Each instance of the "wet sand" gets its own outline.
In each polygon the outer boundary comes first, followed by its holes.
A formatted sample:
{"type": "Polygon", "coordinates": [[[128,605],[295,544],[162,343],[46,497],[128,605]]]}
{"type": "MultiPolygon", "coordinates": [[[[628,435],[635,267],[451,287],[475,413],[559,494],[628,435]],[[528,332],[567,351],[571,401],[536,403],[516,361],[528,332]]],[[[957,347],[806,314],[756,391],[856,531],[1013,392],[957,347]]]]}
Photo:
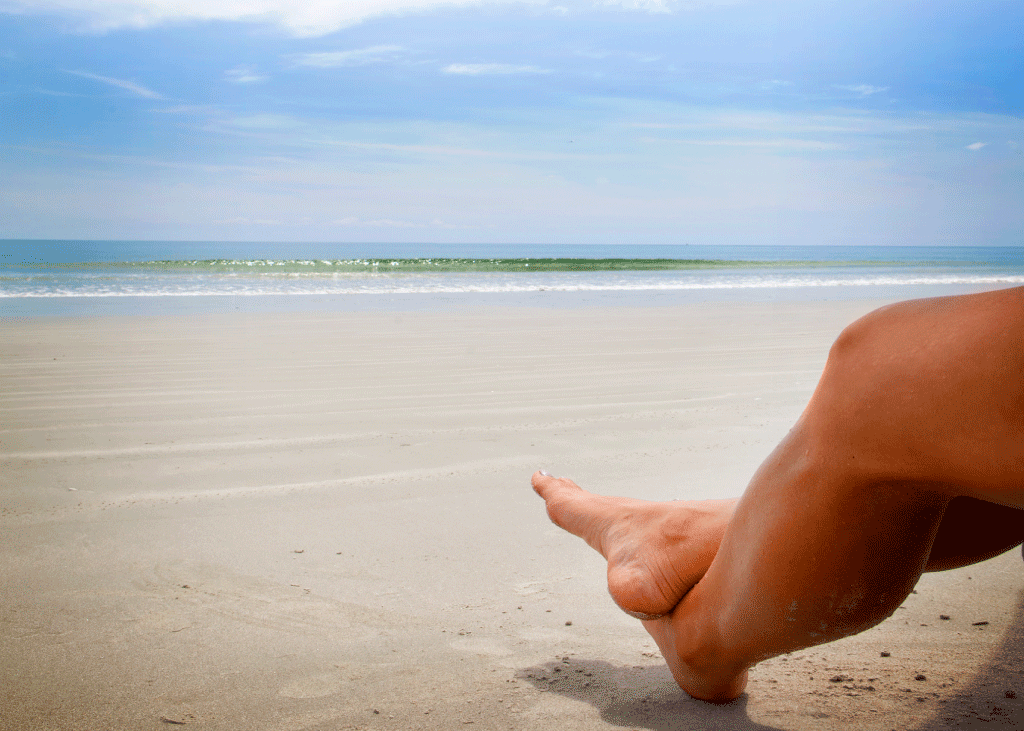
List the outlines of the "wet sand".
{"type": "Polygon", "coordinates": [[[652,308],[477,308],[463,312],[250,314],[162,317],[0,319],[0,729],[651,729],[1012,728],[1024,725],[1024,687],[1019,662],[1024,649],[1023,568],[1018,551],[962,570],[927,576],[893,618],[861,636],[766,662],[754,670],[747,695],[723,708],[694,701],[678,690],[640,624],[617,610],[605,593],[603,561],[588,548],[548,523],[528,477],[538,467],[571,477],[596,492],[660,499],[735,496],[803,409],[824,363],[828,346],[844,325],[882,302],[846,301],[765,304],[723,303],[652,308]]]}

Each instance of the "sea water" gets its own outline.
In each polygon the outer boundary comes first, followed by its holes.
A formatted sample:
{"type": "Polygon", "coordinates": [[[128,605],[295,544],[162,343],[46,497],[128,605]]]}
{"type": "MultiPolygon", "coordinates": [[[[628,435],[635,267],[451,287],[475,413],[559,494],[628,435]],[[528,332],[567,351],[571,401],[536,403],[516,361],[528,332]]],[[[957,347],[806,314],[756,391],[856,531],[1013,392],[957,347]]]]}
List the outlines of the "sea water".
{"type": "Polygon", "coordinates": [[[31,241],[0,241],[0,315],[91,314],[319,309],[346,310],[400,309],[475,304],[562,306],[597,304],[668,304],[685,301],[758,300],[865,297],[904,298],[1024,285],[1024,249],[1016,247],[739,246],[350,244],[286,243],[31,241]]]}

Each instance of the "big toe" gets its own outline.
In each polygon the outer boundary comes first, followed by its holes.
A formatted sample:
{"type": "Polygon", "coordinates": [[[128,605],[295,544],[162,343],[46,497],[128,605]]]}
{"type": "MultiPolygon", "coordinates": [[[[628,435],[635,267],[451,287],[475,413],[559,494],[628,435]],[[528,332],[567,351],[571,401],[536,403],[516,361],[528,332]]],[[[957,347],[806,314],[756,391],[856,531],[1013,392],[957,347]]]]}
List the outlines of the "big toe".
{"type": "Polygon", "coordinates": [[[545,501],[549,517],[555,524],[594,545],[596,520],[600,518],[601,506],[598,498],[584,490],[571,480],[552,476],[543,471],[539,471],[532,476],[532,484],[535,490],[545,501]]]}
{"type": "Polygon", "coordinates": [[[564,478],[559,478],[553,476],[545,470],[539,470],[532,475],[531,482],[534,489],[540,496],[546,500],[550,498],[555,498],[567,492],[582,491],[582,489],[571,480],[564,478]]]}

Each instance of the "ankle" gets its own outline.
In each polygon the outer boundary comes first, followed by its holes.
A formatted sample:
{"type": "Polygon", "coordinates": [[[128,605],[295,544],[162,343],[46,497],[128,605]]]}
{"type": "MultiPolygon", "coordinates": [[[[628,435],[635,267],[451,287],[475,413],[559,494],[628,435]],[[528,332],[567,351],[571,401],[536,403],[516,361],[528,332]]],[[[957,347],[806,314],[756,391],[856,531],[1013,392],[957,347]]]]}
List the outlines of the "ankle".
{"type": "Polygon", "coordinates": [[[716,622],[701,621],[704,617],[694,617],[681,605],[673,615],[670,627],[672,639],[666,648],[673,652],[669,665],[675,679],[682,689],[692,696],[701,700],[718,703],[732,701],[744,692],[748,681],[749,657],[739,657],[736,647],[731,647],[723,640],[716,622]]]}

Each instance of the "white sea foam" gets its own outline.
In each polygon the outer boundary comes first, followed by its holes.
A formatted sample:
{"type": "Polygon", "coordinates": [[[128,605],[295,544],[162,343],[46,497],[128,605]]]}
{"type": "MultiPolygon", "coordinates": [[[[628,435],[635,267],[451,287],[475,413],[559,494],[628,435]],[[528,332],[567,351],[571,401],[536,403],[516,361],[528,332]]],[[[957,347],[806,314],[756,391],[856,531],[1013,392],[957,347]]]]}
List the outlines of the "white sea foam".
{"type": "Polygon", "coordinates": [[[224,275],[84,277],[34,278],[0,283],[0,298],[144,297],[277,296],[510,293],[549,291],[564,292],[615,292],[845,287],[953,285],[1005,285],[1024,284],[1024,273],[1004,272],[951,271],[928,273],[909,271],[868,273],[849,271],[823,276],[821,271],[806,270],[801,272],[760,271],[755,274],[738,272],[552,272],[532,274],[522,273],[461,273],[392,275],[334,274],[323,276],[254,276],[224,275]]]}

